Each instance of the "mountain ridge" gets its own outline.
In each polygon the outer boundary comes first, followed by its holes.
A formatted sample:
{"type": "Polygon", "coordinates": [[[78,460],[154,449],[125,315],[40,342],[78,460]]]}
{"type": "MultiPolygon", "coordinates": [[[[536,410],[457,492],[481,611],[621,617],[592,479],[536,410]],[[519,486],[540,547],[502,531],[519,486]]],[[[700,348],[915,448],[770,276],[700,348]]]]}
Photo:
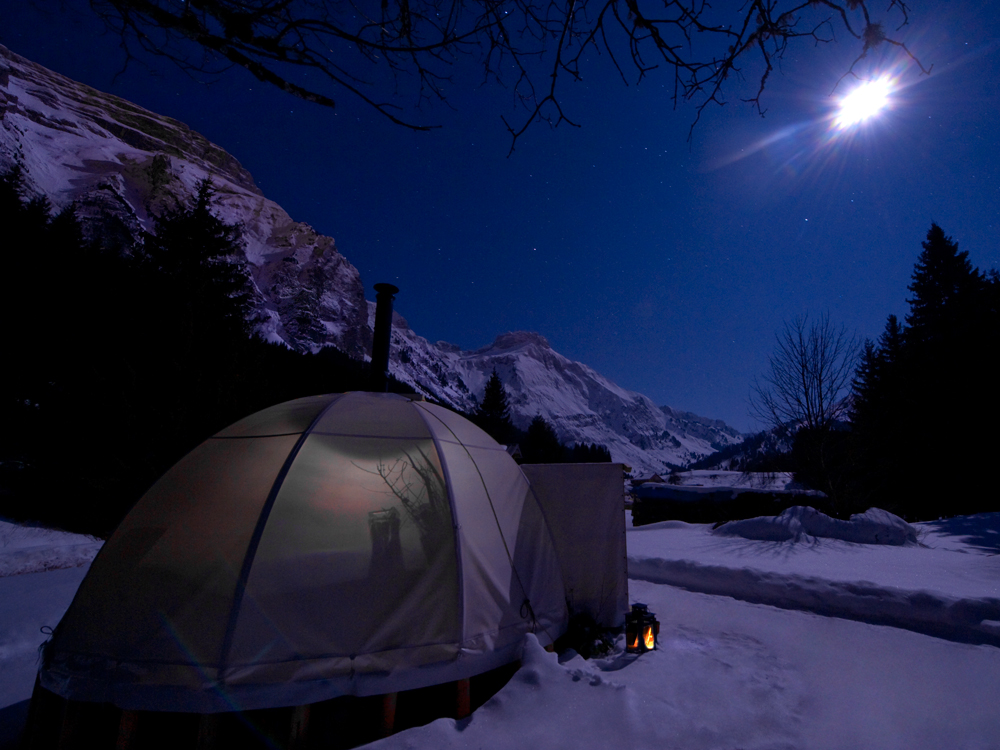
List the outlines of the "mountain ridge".
{"type": "MultiPolygon", "coordinates": [[[[598,443],[608,446],[614,460],[624,462],[640,473],[662,472],[683,465],[744,439],[741,433],[722,422],[656,404],[646,396],[620,387],[583,363],[573,361],[554,351],[545,337],[535,332],[516,331],[499,334],[490,345],[467,351],[444,341],[432,344],[412,330],[401,315],[395,313],[390,348],[390,373],[426,395],[467,412],[473,411],[494,368],[506,388],[514,425],[525,430],[536,414],[551,422],[563,443],[598,443]]],[[[374,303],[370,303],[370,322],[374,322],[374,303]]]]}
{"type": "MultiPolygon", "coordinates": [[[[46,196],[57,210],[72,205],[91,236],[138,236],[153,229],[153,217],[191,196],[201,181],[211,177],[217,197],[216,212],[227,223],[240,223],[254,286],[254,304],[261,336],[303,352],[333,346],[362,359],[370,352],[375,303],[366,300],[359,272],[337,248],[335,240],[292,218],[280,206],[266,198],[237,159],[184,124],[67,78],[15,54],[0,44],[0,167],[22,163],[30,190],[46,196]]],[[[607,444],[614,458],[644,472],[668,470],[743,439],[739,432],[719,421],[657,405],[645,396],[620,387],[586,365],[558,354],[541,333],[518,331],[501,333],[488,345],[469,351],[444,341],[432,343],[415,333],[397,312],[391,342],[391,373],[423,394],[462,411],[473,411],[494,367],[507,387],[515,424],[524,428],[537,413],[550,421],[563,441],[607,444]]]]}

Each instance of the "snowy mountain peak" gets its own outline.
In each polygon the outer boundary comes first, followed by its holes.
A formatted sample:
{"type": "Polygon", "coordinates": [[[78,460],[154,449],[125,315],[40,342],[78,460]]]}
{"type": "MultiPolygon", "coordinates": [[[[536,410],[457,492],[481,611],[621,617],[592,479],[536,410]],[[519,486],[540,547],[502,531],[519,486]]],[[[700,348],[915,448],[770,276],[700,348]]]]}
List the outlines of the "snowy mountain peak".
{"type": "Polygon", "coordinates": [[[552,349],[547,339],[539,333],[524,331],[516,331],[499,334],[491,345],[475,351],[476,353],[485,355],[492,352],[506,351],[525,348],[532,345],[546,349],[552,349]]]}
{"type": "Polygon", "coordinates": [[[469,352],[445,341],[432,344],[407,327],[397,327],[395,319],[391,345],[390,368],[392,374],[426,395],[467,412],[474,411],[482,397],[487,380],[495,369],[506,388],[514,424],[523,429],[539,414],[552,424],[563,443],[598,443],[608,446],[614,460],[628,464],[641,473],[663,472],[743,439],[739,432],[718,421],[656,405],[646,396],[621,388],[583,363],[573,361],[553,350],[541,334],[521,331],[502,334],[490,345],[469,352]]]}

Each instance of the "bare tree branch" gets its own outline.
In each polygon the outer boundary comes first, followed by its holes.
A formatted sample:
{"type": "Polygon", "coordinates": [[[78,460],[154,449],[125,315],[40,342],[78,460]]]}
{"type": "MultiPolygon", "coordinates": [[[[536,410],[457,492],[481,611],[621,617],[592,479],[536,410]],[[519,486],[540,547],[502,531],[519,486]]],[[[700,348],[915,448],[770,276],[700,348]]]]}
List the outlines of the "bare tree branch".
{"type": "Polygon", "coordinates": [[[696,124],[709,104],[725,105],[727,93],[746,70],[755,70],[755,93],[746,100],[763,116],[762,98],[771,75],[792,44],[803,41],[816,45],[834,41],[838,28],[862,48],[845,75],[855,75],[856,65],[885,44],[899,49],[924,75],[930,72],[902,41],[884,32],[888,25],[899,31],[909,23],[909,7],[901,0],[892,0],[878,17],[870,13],[866,0],[719,0],[718,7],[701,0],[334,0],[89,0],[91,6],[119,38],[130,60],[140,53],[166,56],[191,73],[219,74],[232,65],[242,67],[259,79],[304,100],[333,108],[343,92],[358,98],[394,122],[421,131],[435,126],[415,119],[425,102],[446,100],[454,69],[466,60],[479,61],[486,80],[507,87],[527,114],[517,122],[504,121],[512,138],[511,150],[533,122],[578,125],[563,108],[563,80],[581,80],[585,61],[604,53],[625,81],[624,59],[630,59],[638,82],[661,67],[672,73],[674,104],[693,103],[696,124]]]}
{"type": "Polygon", "coordinates": [[[810,324],[806,316],[798,317],[787,323],[776,336],[776,347],[769,360],[769,371],[759,379],[755,378],[750,395],[751,415],[772,428],[788,427],[827,430],[848,411],[846,398],[852,382],[859,351],[858,341],[842,327],[836,329],[825,314],[818,320],[810,324]]]}

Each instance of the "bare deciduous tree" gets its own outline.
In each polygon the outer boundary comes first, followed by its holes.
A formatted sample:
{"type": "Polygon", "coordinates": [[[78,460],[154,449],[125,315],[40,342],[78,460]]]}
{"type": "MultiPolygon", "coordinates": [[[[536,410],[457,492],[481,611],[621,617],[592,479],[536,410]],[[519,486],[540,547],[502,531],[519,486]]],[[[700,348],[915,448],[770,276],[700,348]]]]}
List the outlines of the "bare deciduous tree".
{"type": "Polygon", "coordinates": [[[692,102],[696,108],[695,123],[709,103],[724,104],[732,79],[748,77],[756,90],[746,99],[762,114],[761,98],[771,73],[795,40],[816,44],[834,41],[837,32],[855,40],[860,53],[844,75],[854,75],[856,65],[873,51],[891,46],[925,73],[929,73],[901,42],[885,32],[908,25],[910,8],[901,0],[889,0],[885,12],[871,13],[866,0],[722,0],[715,6],[701,0],[400,0],[89,0],[90,5],[119,37],[129,57],[139,50],[166,56],[190,71],[220,72],[227,66],[241,66],[258,78],[300,98],[332,108],[343,91],[359,97],[394,122],[422,131],[432,126],[416,121],[410,107],[428,100],[445,100],[455,66],[460,60],[479,64],[482,77],[507,87],[527,113],[518,123],[505,122],[514,142],[533,122],[576,125],[563,110],[560,81],[583,79],[582,62],[591,53],[604,57],[625,80],[639,81],[661,66],[671,77],[673,102],[692,102]],[[399,95],[409,92],[410,104],[401,106],[399,95]]]}
{"type": "Polygon", "coordinates": [[[827,431],[835,421],[845,416],[848,408],[846,397],[851,385],[859,350],[858,341],[842,327],[833,327],[827,314],[823,314],[817,321],[810,323],[807,316],[796,317],[776,335],[777,345],[770,358],[768,372],[760,379],[755,378],[751,391],[750,404],[752,415],[770,427],[776,428],[789,426],[817,431],[827,431]]]}

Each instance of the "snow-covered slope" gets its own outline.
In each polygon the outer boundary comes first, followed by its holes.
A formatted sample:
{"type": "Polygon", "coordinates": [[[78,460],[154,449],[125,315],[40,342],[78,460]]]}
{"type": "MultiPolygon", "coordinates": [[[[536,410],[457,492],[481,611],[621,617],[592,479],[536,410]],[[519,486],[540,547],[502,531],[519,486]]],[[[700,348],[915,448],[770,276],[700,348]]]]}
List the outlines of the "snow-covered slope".
{"type": "MultiPolygon", "coordinates": [[[[359,272],[336,248],[334,240],[293,219],[279,206],[266,198],[236,159],[183,124],[71,80],[0,47],[0,170],[18,161],[24,166],[30,191],[47,196],[57,210],[74,203],[92,236],[136,236],[140,229],[153,229],[153,216],[191,195],[200,181],[210,176],[218,193],[220,218],[243,226],[247,257],[252,266],[264,336],[304,352],[332,344],[358,358],[370,351],[374,303],[366,303],[359,272]]],[[[502,334],[488,347],[469,352],[444,342],[432,344],[412,331],[397,315],[392,346],[393,374],[441,402],[466,411],[473,409],[494,366],[509,390],[516,424],[524,428],[537,413],[553,423],[563,441],[607,444],[614,460],[625,462],[641,473],[664,471],[668,465],[681,465],[743,439],[724,423],[656,405],[645,396],[622,389],[586,366],[555,353],[541,335],[523,332],[502,334]]]]}

